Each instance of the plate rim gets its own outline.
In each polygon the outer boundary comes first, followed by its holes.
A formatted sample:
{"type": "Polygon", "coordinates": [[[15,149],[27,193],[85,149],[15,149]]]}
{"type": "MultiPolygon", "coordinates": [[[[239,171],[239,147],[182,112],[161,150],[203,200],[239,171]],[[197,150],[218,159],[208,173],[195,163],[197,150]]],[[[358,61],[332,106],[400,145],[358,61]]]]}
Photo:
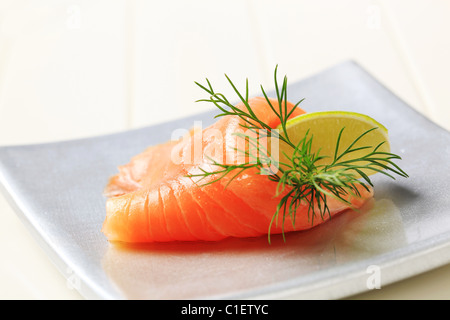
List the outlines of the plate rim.
{"type": "MultiPolygon", "coordinates": [[[[382,254],[370,258],[336,267],[336,270],[349,270],[368,261],[380,266],[383,273],[389,277],[383,279],[384,286],[412,277],[450,263],[450,231],[441,233],[438,238],[434,237],[424,239],[414,243],[414,248],[410,245],[382,254]],[[406,264],[409,264],[407,272],[406,264]]],[[[243,293],[227,294],[204,298],[209,299],[307,299],[312,296],[319,299],[339,299],[348,297],[369,291],[361,286],[348,286],[351,277],[352,283],[368,277],[366,272],[351,272],[353,276],[342,280],[327,279],[319,284],[303,284],[301,276],[279,283],[249,290],[243,293]],[[330,292],[324,295],[322,289],[325,285],[330,292]],[[347,293],[342,295],[344,288],[347,293]]],[[[95,282],[86,280],[83,272],[77,272],[76,266],[70,265],[60,252],[52,246],[42,233],[30,221],[23,204],[11,186],[0,157],[0,191],[16,214],[38,244],[45,252],[50,260],[67,280],[68,275],[65,271],[69,267],[73,269],[80,278],[82,283],[78,290],[85,299],[120,299],[103,288],[97,286],[95,282]]],[[[0,155],[8,149],[15,148],[34,148],[46,145],[47,146],[90,141],[94,142],[131,132],[137,132],[161,125],[166,125],[184,119],[193,118],[208,114],[213,114],[213,109],[208,111],[169,121],[148,126],[90,137],[31,144],[0,146],[0,155]]],[[[430,119],[408,104],[357,63],[351,60],[336,65],[307,78],[295,82],[301,82],[316,77],[335,68],[344,66],[350,63],[370,77],[387,91],[422,118],[427,120],[438,129],[450,134],[448,130],[430,119]]],[[[325,271],[316,271],[310,275],[320,277],[325,271]]]]}

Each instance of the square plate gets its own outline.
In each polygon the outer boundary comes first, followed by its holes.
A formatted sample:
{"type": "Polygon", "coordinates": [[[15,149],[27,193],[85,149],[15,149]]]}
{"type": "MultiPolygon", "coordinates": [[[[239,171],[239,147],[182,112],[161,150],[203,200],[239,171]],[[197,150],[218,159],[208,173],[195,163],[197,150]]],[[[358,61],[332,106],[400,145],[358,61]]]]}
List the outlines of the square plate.
{"type": "Polygon", "coordinates": [[[178,128],[189,129],[197,120],[206,125],[213,122],[213,111],[168,123],[111,135],[79,140],[36,145],[0,147],[0,181],[4,191],[17,213],[65,276],[70,278],[84,297],[91,299],[208,299],[278,298],[335,299],[367,291],[378,284],[385,285],[448,263],[450,259],[450,184],[448,177],[450,158],[450,133],[425,118],[399,99],[354,62],[345,62],[312,77],[289,86],[288,99],[294,102],[306,97],[303,107],[308,111],[343,110],[365,113],[383,123],[390,131],[392,150],[403,157],[401,165],[411,178],[393,181],[381,175],[374,176],[375,198],[362,212],[345,212],[313,230],[288,234],[286,244],[279,237],[269,246],[267,238],[229,239],[214,243],[173,243],[123,247],[109,244],[100,230],[105,216],[105,201],[102,191],[110,176],[117,172],[117,166],[128,162],[131,157],[151,145],[169,140],[173,131],[178,128]]]}

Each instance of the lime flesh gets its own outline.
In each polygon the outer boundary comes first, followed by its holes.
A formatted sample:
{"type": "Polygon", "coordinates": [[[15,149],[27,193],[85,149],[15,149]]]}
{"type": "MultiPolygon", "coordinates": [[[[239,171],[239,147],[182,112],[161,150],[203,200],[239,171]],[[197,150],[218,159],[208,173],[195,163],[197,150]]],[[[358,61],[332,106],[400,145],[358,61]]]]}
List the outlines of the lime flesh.
{"type": "MultiPolygon", "coordinates": [[[[327,165],[332,163],[334,159],[339,133],[343,130],[339,144],[338,155],[347,149],[356,139],[367,131],[373,129],[373,130],[362,137],[351,149],[368,146],[373,148],[349,153],[340,159],[341,162],[346,160],[357,159],[369,153],[381,143],[383,143],[377,151],[390,153],[390,146],[388,134],[388,130],[381,124],[367,115],[353,112],[341,111],[330,111],[328,112],[316,112],[304,114],[291,119],[286,122],[286,131],[291,142],[296,146],[308,133],[308,138],[312,138],[311,153],[319,154],[327,157],[319,161],[319,165],[327,165]]],[[[279,146],[280,160],[280,164],[285,161],[289,162],[285,155],[291,158],[294,151],[292,147],[281,141],[279,146]]],[[[377,172],[372,170],[363,170],[364,174],[371,175],[377,172]]],[[[280,124],[277,128],[282,136],[284,134],[283,129],[280,124]]]]}

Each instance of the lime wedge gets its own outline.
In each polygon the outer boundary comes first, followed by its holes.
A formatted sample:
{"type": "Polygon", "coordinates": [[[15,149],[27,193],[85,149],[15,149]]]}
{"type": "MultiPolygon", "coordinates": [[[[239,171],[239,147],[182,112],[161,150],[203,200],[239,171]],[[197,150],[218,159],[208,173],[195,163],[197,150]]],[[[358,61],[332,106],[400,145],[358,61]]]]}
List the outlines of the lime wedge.
{"type": "MultiPolygon", "coordinates": [[[[360,158],[370,152],[381,143],[383,143],[377,151],[390,153],[390,147],[388,134],[388,130],[381,124],[367,115],[353,112],[339,111],[329,111],[325,112],[316,112],[304,114],[288,120],[286,124],[286,130],[289,138],[294,145],[297,145],[305,136],[308,132],[308,138],[312,138],[311,152],[317,154],[320,150],[320,156],[327,156],[318,163],[321,165],[331,164],[335,155],[338,138],[341,131],[344,127],[339,144],[338,155],[347,149],[356,139],[369,130],[373,129],[354,144],[352,148],[364,147],[368,146],[373,148],[348,153],[339,160],[342,161],[360,158]]],[[[281,141],[279,146],[280,156],[280,163],[287,161],[285,154],[291,158],[294,151],[292,147],[281,141]]],[[[377,172],[372,170],[363,170],[364,174],[371,175],[377,172]]],[[[277,128],[283,136],[283,133],[281,126],[277,128]]]]}

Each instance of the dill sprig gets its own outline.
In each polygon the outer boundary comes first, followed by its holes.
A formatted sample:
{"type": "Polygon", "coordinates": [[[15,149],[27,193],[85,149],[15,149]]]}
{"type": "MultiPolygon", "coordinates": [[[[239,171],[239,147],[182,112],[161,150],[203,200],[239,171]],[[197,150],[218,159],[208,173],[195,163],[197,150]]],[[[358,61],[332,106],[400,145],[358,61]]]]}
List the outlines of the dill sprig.
{"type": "Polygon", "coordinates": [[[273,105],[262,85],[260,86],[262,94],[271,109],[280,121],[281,133],[259,119],[249,104],[249,94],[248,79],[246,79],[245,94],[240,93],[229,77],[225,74],[226,79],[244,106],[240,108],[233,104],[221,93],[215,91],[207,78],[206,85],[195,82],[198,86],[209,94],[209,98],[197,100],[197,102],[207,102],[213,104],[222,112],[215,117],[236,116],[243,120],[241,126],[254,134],[251,136],[240,133],[234,133],[239,137],[246,140],[249,148],[244,150],[234,149],[249,159],[246,163],[230,164],[220,163],[213,159],[209,159],[214,170],[210,171],[199,167],[201,173],[189,175],[202,179],[214,177],[205,184],[214,183],[231,174],[228,184],[245,171],[257,169],[258,174],[267,175],[268,179],[277,183],[276,196],[282,196],[270,223],[268,233],[268,239],[270,244],[270,231],[274,222],[278,223],[278,216],[282,214],[282,234],[285,241],[284,226],[286,217],[290,217],[291,223],[295,225],[297,209],[301,206],[307,205],[308,220],[313,223],[316,216],[322,219],[332,216],[327,200],[330,196],[351,206],[347,196],[361,196],[357,186],[361,186],[368,191],[373,184],[366,172],[381,173],[395,180],[395,174],[404,177],[409,177],[394,161],[402,158],[396,154],[379,151],[384,142],[376,146],[368,146],[356,147],[357,142],[376,128],[365,131],[340,153],[341,141],[345,128],[341,129],[336,142],[335,150],[331,163],[324,165],[322,160],[331,156],[312,152],[313,135],[308,132],[298,143],[294,144],[290,138],[287,129],[287,121],[304,99],[297,102],[290,111],[287,105],[287,76],[283,77],[281,88],[278,84],[276,66],[274,74],[275,91],[277,103],[273,105]],[[272,157],[270,151],[260,143],[262,137],[270,137],[279,140],[292,148],[292,156],[284,154],[283,162],[279,162],[278,157],[272,157]],[[362,156],[351,158],[349,154],[365,151],[362,156]],[[250,152],[252,148],[257,150],[258,157],[250,152]]]}

